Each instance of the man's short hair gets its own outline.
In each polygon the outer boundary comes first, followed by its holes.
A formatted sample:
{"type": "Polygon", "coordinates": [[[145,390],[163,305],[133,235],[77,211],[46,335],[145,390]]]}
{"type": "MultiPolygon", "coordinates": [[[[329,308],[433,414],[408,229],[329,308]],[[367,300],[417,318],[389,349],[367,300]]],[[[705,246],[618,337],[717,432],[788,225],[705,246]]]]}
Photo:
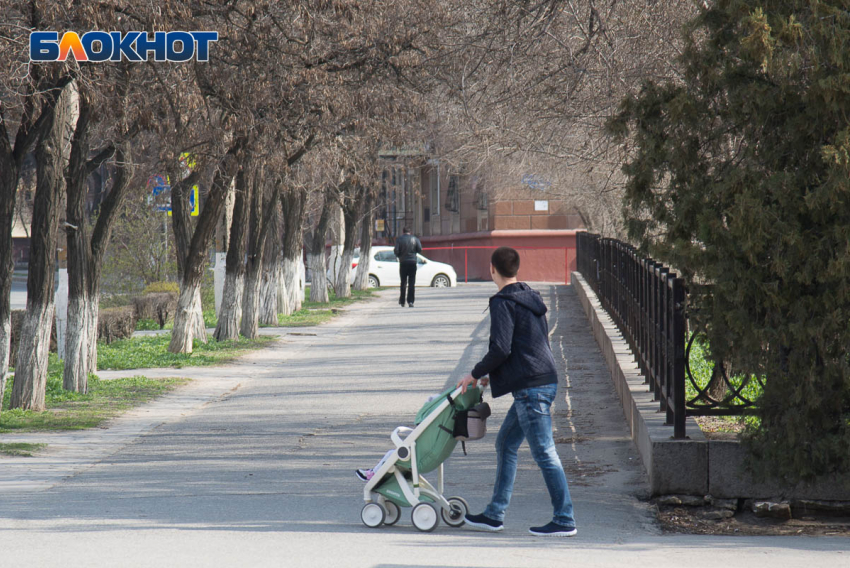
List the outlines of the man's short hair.
{"type": "Polygon", "coordinates": [[[404,227],[402,232],[404,233],[402,234],[410,234],[410,229],[406,227],[404,227]]]}
{"type": "Polygon", "coordinates": [[[515,249],[508,247],[500,247],[493,252],[491,259],[491,263],[496,271],[502,276],[506,278],[511,278],[517,275],[520,265],[520,258],[519,254],[515,249]]]}

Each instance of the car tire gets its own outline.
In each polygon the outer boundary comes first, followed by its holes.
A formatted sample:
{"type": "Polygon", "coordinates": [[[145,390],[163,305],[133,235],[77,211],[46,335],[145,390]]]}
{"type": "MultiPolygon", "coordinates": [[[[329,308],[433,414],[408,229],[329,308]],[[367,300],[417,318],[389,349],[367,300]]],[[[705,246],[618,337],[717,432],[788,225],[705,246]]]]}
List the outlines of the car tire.
{"type": "Polygon", "coordinates": [[[432,281],[431,286],[436,288],[445,287],[451,287],[451,282],[450,278],[446,275],[441,273],[435,276],[432,281]]]}
{"type": "Polygon", "coordinates": [[[369,274],[368,279],[368,284],[370,288],[376,288],[380,287],[380,281],[375,275],[369,274]]]}

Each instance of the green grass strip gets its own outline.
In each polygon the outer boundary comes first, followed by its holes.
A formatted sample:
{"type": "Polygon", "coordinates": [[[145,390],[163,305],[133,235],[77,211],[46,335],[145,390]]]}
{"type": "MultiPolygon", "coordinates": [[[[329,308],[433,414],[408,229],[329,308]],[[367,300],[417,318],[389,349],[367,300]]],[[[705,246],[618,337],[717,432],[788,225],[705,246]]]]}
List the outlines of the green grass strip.
{"type": "Polygon", "coordinates": [[[24,457],[33,457],[34,454],[46,448],[47,444],[41,443],[0,443],[0,454],[11,456],[24,457]]]}
{"type": "Polygon", "coordinates": [[[277,337],[269,336],[261,336],[255,339],[241,338],[237,340],[217,342],[212,336],[206,344],[195,339],[192,354],[176,354],[167,352],[171,337],[169,333],[150,336],[132,338],[98,346],[98,370],[125,370],[160,367],[171,367],[178,368],[194,366],[208,366],[222,364],[232,360],[248,351],[261,348],[275,341],[277,337]]]}
{"type": "Polygon", "coordinates": [[[189,379],[177,378],[153,379],[140,376],[111,380],[102,380],[90,374],[87,395],[63,390],[62,383],[61,362],[52,362],[47,382],[46,397],[46,411],[42,412],[8,408],[13,378],[8,379],[5,399],[0,417],[0,433],[69,430],[76,430],[96,427],[130,409],[150,401],[169,392],[186,383],[189,379]]]}

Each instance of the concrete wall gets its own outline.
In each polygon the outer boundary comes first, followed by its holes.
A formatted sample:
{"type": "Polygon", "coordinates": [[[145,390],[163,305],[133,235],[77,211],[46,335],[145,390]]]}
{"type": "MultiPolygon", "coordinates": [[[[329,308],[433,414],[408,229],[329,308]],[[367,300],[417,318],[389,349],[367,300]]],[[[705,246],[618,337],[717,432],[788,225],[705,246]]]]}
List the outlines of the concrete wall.
{"type": "Polygon", "coordinates": [[[722,498],[850,500],[850,478],[827,478],[812,484],[802,484],[792,487],[784,487],[771,483],[758,483],[744,469],[745,452],[740,443],[733,440],[707,440],[693,417],[686,420],[687,440],[672,440],[673,427],[664,424],[665,417],[639,370],[634,358],[619,330],[581,274],[575,271],[572,276],[572,281],[598,344],[604,356],[620,398],[625,416],[649,477],[652,495],[678,494],[705,495],[722,498]]]}
{"type": "Polygon", "coordinates": [[[449,235],[420,237],[425,256],[436,261],[451,264],[458,275],[458,280],[462,282],[466,273],[470,280],[490,280],[489,271],[489,260],[494,248],[501,246],[522,247],[542,247],[535,250],[520,250],[520,264],[519,279],[527,281],[569,283],[570,274],[576,269],[576,231],[572,230],[556,231],[491,231],[449,235]],[[488,247],[488,248],[464,250],[464,247],[488,247]],[[426,250],[430,248],[443,248],[448,246],[448,250],[426,250]]]}

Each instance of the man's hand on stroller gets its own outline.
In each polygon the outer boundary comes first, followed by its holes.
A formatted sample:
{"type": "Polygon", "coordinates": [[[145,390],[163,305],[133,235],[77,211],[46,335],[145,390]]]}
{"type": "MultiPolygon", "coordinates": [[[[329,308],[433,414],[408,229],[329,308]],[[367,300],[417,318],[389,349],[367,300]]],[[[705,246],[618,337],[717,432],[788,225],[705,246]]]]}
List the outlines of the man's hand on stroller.
{"type": "MultiPolygon", "coordinates": [[[[462,393],[466,393],[467,388],[470,386],[474,387],[478,385],[478,380],[474,378],[471,374],[467,374],[460,380],[456,386],[462,388],[462,393]]],[[[481,386],[484,387],[488,386],[489,382],[489,377],[481,377],[480,382],[481,386]]]]}

